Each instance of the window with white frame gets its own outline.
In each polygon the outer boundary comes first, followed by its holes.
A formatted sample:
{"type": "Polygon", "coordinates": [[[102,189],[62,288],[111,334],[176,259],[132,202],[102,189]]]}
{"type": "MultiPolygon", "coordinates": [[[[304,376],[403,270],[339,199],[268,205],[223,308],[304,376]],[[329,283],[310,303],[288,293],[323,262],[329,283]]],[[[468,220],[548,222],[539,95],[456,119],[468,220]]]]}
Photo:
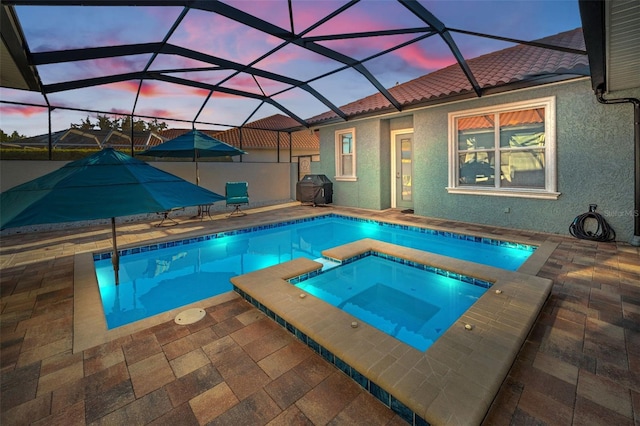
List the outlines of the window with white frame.
{"type": "Polygon", "coordinates": [[[530,101],[457,112],[449,114],[449,185],[447,189],[451,193],[476,194],[556,199],[559,195],[556,190],[555,139],[555,97],[549,97],[530,101]]]}
{"type": "Polygon", "coordinates": [[[357,179],[356,170],[356,150],[355,129],[353,128],[336,131],[335,134],[336,172],[335,179],[348,181],[357,179]]]}

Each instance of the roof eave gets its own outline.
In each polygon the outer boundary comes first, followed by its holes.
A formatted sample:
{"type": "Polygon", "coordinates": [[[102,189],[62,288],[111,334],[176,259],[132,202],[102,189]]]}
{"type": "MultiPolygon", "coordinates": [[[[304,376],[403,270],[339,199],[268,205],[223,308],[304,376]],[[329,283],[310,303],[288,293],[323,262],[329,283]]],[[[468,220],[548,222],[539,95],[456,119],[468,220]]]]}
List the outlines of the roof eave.
{"type": "Polygon", "coordinates": [[[579,0],[579,6],[582,23],[584,37],[591,73],[592,89],[595,91],[600,87],[606,91],[606,45],[605,22],[605,6],[603,1],[583,0],[579,0]]]}
{"type": "Polygon", "coordinates": [[[25,47],[27,46],[24,36],[13,6],[4,5],[0,7],[1,51],[1,55],[4,63],[0,70],[0,78],[3,82],[3,87],[8,87],[16,89],[41,92],[41,87],[35,69],[30,66],[25,47]]]}
{"type": "MultiPolygon", "coordinates": [[[[548,84],[574,80],[587,77],[589,76],[581,73],[574,74],[552,74],[536,76],[526,80],[520,80],[492,87],[483,88],[483,97],[490,95],[500,94],[523,89],[532,88],[548,84]]],[[[444,104],[479,98],[473,90],[466,91],[422,100],[402,105],[402,114],[419,109],[444,104]]],[[[349,114],[347,122],[338,117],[333,117],[328,119],[315,122],[309,122],[312,127],[318,127],[336,124],[345,123],[353,120],[370,118],[388,114],[400,114],[392,105],[387,107],[350,115],[349,114]]]]}

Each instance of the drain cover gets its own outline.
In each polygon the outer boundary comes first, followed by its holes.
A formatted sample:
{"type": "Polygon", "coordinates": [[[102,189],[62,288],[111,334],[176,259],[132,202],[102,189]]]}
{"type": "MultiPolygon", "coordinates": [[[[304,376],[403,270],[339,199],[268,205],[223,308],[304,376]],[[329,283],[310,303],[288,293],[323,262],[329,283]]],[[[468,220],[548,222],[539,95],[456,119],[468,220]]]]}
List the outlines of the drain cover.
{"type": "Polygon", "coordinates": [[[206,313],[204,309],[198,308],[192,308],[181,312],[175,317],[175,323],[181,325],[187,325],[192,324],[200,320],[204,317],[206,313]]]}

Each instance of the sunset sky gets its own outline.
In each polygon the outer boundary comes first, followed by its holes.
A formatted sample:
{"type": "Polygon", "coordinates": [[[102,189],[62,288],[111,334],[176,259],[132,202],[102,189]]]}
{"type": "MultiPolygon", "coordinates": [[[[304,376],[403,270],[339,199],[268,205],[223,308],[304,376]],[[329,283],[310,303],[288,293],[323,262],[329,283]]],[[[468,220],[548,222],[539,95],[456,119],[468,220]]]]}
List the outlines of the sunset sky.
{"type": "MultiPolygon", "coordinates": [[[[209,91],[155,80],[144,81],[137,101],[138,79],[111,84],[48,94],[51,105],[82,109],[129,113],[135,105],[135,114],[159,117],[173,128],[188,128],[193,119],[212,124],[196,124],[197,128],[224,128],[283,112],[257,100],[216,92],[207,100],[209,91]],[[169,121],[171,117],[189,122],[169,121]]],[[[182,11],[181,7],[77,7],[15,6],[30,51],[39,52],[162,41],[182,11]]],[[[577,0],[431,1],[422,0],[422,4],[449,28],[460,29],[525,40],[537,39],[581,26],[577,0]]],[[[248,65],[282,43],[281,39],[266,34],[211,12],[190,9],[167,43],[248,65]]],[[[359,72],[349,69],[325,76],[345,65],[295,45],[290,44],[256,63],[255,68],[307,82],[337,107],[377,92],[359,72]]],[[[405,82],[455,63],[455,59],[443,41],[436,35],[365,62],[364,66],[386,87],[405,82]]],[[[424,23],[398,2],[391,0],[363,0],[326,23],[303,35],[307,37],[380,30],[425,27],[424,23]]],[[[143,70],[151,58],[150,54],[69,63],[40,65],[38,71],[43,85],[143,70]]],[[[329,108],[304,90],[273,80],[241,73],[224,82],[224,86],[258,94],[275,95],[273,99],[303,119],[325,112],[329,108]]],[[[29,136],[46,133],[48,128],[47,108],[4,103],[0,104],[0,128],[6,133],[17,132],[29,136]]],[[[149,70],[181,70],[170,75],[216,84],[230,77],[235,72],[175,55],[157,55],[149,70]]],[[[360,61],[419,35],[410,34],[325,41],[316,41],[321,45],[360,61]]],[[[226,3],[291,32],[287,0],[242,0],[226,3]]],[[[327,0],[317,1],[293,0],[293,30],[297,35],[347,2],[327,0]]],[[[513,44],[454,33],[453,37],[465,58],[471,58],[508,47],[513,44]]],[[[94,113],[57,109],[52,112],[52,131],[63,130],[89,116],[95,121],[94,113]]],[[[1,88],[0,100],[46,105],[42,94],[1,88]]]]}

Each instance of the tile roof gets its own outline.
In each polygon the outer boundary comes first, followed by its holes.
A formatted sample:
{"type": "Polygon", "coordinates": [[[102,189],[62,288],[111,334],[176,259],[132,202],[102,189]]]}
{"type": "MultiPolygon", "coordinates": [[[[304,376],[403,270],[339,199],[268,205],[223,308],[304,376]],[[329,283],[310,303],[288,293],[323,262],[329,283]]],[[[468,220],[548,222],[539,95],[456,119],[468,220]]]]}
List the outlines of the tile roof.
{"type": "MultiPolygon", "coordinates": [[[[278,145],[278,132],[248,128],[242,128],[242,149],[276,149],[278,145]]],[[[319,140],[316,132],[307,129],[291,133],[292,141],[294,149],[302,149],[319,150],[319,140]]],[[[236,146],[240,146],[240,131],[237,127],[215,135],[217,138],[229,144],[236,146]]],[[[285,132],[279,132],[280,138],[279,140],[280,148],[289,148],[289,135],[285,132]]]]}
{"type": "Polygon", "coordinates": [[[284,131],[292,129],[300,128],[300,123],[291,117],[280,114],[276,114],[271,116],[248,123],[245,127],[267,130],[276,130],[284,131]]]}
{"type": "MultiPolygon", "coordinates": [[[[242,131],[242,149],[246,150],[255,149],[276,149],[278,145],[278,129],[280,129],[280,149],[289,148],[289,135],[281,129],[299,128],[300,124],[296,120],[283,115],[277,114],[246,124],[242,131]]],[[[319,150],[319,140],[317,134],[309,129],[292,132],[293,149],[298,149],[319,150]]],[[[223,131],[217,130],[200,130],[207,134],[233,146],[240,147],[240,131],[237,127],[223,131]]],[[[177,137],[191,129],[168,129],[162,132],[162,136],[168,140],[177,137]]]]}
{"type": "MultiPolygon", "coordinates": [[[[509,90],[516,83],[534,85],[545,81],[540,77],[552,77],[566,74],[565,78],[573,78],[589,74],[588,56],[529,45],[516,45],[516,46],[467,60],[468,64],[480,87],[485,90],[490,89],[494,92],[509,90]]],[[[461,95],[476,96],[469,81],[457,63],[445,68],[388,89],[403,107],[420,106],[425,104],[443,102],[454,97],[458,99],[461,95]]],[[[380,92],[350,103],[339,108],[350,118],[378,113],[396,111],[389,102],[380,92]]],[[[586,50],[581,27],[573,30],[536,40],[540,43],[581,50],[586,50]]],[[[319,124],[341,120],[332,110],[306,120],[311,124],[319,124]]]]}

